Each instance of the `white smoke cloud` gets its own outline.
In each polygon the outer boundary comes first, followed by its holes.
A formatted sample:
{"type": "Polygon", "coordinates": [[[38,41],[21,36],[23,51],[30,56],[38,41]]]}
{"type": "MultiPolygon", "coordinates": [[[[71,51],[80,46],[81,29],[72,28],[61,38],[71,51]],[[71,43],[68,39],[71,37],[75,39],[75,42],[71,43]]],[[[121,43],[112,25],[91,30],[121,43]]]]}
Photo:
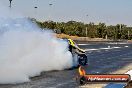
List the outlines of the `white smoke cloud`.
{"type": "Polygon", "coordinates": [[[68,44],[65,42],[54,37],[52,32],[48,31],[42,31],[34,24],[27,19],[25,18],[18,18],[19,16],[16,18],[9,16],[8,17],[8,13],[9,11],[0,5],[0,8],[4,8],[4,10],[0,9],[0,13],[4,13],[0,15],[0,84],[11,83],[17,83],[30,81],[29,77],[32,77],[38,75],[43,71],[58,70],[62,70],[66,68],[68,68],[72,66],[72,58],[71,54],[68,50],[67,48],[68,44]]]}

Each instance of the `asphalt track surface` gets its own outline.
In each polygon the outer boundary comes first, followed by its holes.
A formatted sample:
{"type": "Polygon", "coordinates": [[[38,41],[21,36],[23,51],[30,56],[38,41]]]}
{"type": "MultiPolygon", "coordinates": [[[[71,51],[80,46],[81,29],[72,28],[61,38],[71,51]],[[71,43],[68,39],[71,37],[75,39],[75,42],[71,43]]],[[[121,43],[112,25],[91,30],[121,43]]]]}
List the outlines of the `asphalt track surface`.
{"type": "MultiPolygon", "coordinates": [[[[99,74],[101,73],[106,74],[111,72],[116,71],[131,63],[132,63],[132,44],[122,43],[106,43],[108,42],[102,43],[90,43],[82,42],[84,43],[79,43],[79,47],[80,47],[86,50],[87,51],[86,53],[88,57],[88,66],[85,66],[85,71],[86,69],[87,74],[99,74]]],[[[18,84],[4,84],[0,85],[0,88],[78,88],[79,86],[79,85],[76,81],[76,79],[75,79],[78,74],[78,69],[76,68],[73,69],[60,71],[58,71],[42,72],[40,76],[33,77],[30,82],[18,84]]]]}

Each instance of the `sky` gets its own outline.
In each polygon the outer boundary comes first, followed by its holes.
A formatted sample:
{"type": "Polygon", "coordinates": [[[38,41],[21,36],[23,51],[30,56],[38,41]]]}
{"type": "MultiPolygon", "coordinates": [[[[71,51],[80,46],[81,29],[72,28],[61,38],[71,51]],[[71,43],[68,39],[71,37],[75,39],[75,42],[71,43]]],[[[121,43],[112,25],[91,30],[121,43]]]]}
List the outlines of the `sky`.
{"type": "MultiPolygon", "coordinates": [[[[129,26],[132,26],[132,0],[12,0],[12,6],[11,10],[17,11],[19,13],[27,17],[35,18],[38,20],[42,21],[51,20],[59,22],[63,22],[72,21],[70,20],[78,21],[86,23],[93,22],[96,24],[100,23],[98,22],[103,22],[107,24],[108,25],[125,24],[129,26]],[[36,7],[38,8],[33,8],[36,7]],[[53,5],[50,5],[51,4],[53,5]]],[[[0,3],[7,7],[9,6],[9,0],[0,0],[0,3]]]]}

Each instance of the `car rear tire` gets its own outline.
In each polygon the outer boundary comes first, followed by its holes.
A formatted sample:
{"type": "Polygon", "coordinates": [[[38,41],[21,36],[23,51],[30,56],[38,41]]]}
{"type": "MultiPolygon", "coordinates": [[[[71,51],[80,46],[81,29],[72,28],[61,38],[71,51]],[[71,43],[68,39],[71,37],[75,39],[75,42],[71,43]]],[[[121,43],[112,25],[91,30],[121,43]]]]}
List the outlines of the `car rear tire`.
{"type": "Polygon", "coordinates": [[[84,54],[80,54],[79,56],[78,63],[79,61],[79,65],[85,66],[87,63],[87,56],[84,54]]]}
{"type": "Polygon", "coordinates": [[[86,84],[86,79],[83,75],[80,79],[80,85],[82,85],[86,84]]]}

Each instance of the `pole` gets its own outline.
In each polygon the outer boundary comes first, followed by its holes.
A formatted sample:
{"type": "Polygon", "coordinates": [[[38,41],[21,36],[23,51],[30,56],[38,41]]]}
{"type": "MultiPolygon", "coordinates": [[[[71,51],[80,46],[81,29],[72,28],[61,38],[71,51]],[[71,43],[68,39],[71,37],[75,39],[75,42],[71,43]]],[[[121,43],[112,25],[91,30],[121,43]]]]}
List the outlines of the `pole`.
{"type": "Polygon", "coordinates": [[[129,38],[130,33],[128,29],[128,40],[129,38]]]}
{"type": "Polygon", "coordinates": [[[120,33],[121,31],[121,27],[122,25],[120,23],[120,33]]]}
{"type": "Polygon", "coordinates": [[[86,38],[87,36],[87,26],[86,28],[86,38]]]}
{"type": "Polygon", "coordinates": [[[34,9],[35,14],[34,12],[34,18],[37,19],[37,8],[39,7],[35,6],[34,9]]]}
{"type": "Polygon", "coordinates": [[[120,24],[120,40],[121,38],[121,31],[122,27],[121,29],[122,24],[120,24]]]}
{"type": "Polygon", "coordinates": [[[9,6],[11,9],[11,4],[12,0],[9,0],[10,4],[9,6]]]}
{"type": "Polygon", "coordinates": [[[49,21],[51,21],[51,11],[52,13],[51,9],[53,4],[50,3],[49,6],[49,21]]]}

